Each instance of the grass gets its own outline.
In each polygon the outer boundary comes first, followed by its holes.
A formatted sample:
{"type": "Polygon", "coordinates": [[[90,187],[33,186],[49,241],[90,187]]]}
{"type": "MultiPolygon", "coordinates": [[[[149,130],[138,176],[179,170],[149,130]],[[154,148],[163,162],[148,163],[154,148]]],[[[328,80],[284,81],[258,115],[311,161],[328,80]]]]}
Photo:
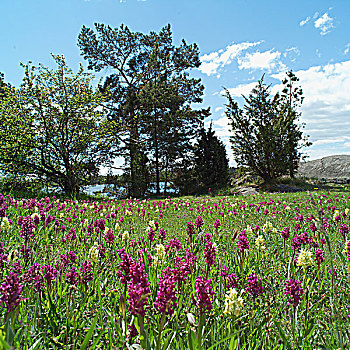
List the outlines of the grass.
{"type": "Polygon", "coordinates": [[[3,324],[0,333],[0,343],[3,349],[224,349],[348,349],[350,344],[349,323],[349,262],[345,245],[348,240],[350,194],[344,186],[335,191],[321,190],[284,194],[261,193],[255,196],[182,197],[151,200],[66,199],[48,198],[27,199],[7,197],[0,199],[0,208],[5,207],[6,219],[1,218],[1,239],[3,247],[0,251],[1,270],[0,313],[3,324]],[[292,280],[295,289],[286,294],[287,282],[292,280]],[[20,303],[13,292],[20,287],[20,303]],[[28,218],[18,224],[20,217],[28,218]],[[317,264],[315,254],[320,257],[317,264]]]}

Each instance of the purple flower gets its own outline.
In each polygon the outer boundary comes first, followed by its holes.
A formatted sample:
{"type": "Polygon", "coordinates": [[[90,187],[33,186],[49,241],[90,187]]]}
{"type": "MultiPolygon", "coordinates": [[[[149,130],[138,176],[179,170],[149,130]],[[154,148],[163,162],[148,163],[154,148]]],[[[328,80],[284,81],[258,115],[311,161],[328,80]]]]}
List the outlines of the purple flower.
{"type": "Polygon", "coordinates": [[[246,288],[246,292],[249,294],[255,299],[261,294],[263,293],[262,281],[261,278],[254,274],[250,274],[252,275],[249,275],[247,281],[248,287],[246,288]]]}
{"type": "Polygon", "coordinates": [[[161,242],[165,242],[164,241],[166,237],[166,230],[162,228],[163,229],[160,229],[159,235],[161,242]]]}
{"type": "Polygon", "coordinates": [[[150,295],[150,290],[149,286],[150,284],[147,280],[147,276],[144,270],[144,264],[141,264],[137,261],[135,259],[130,267],[131,279],[128,286],[128,291],[129,299],[128,297],[129,306],[129,310],[132,315],[138,315],[145,316],[145,307],[148,301],[149,293],[150,295]]]}
{"type": "Polygon", "coordinates": [[[194,235],[195,231],[195,229],[194,225],[190,220],[187,224],[187,226],[186,231],[189,237],[193,237],[191,236],[194,235]]]}
{"type": "Polygon", "coordinates": [[[214,293],[213,289],[211,285],[211,279],[207,280],[207,279],[200,276],[198,276],[196,280],[195,287],[195,293],[192,297],[194,303],[200,310],[200,312],[210,311],[212,308],[212,303],[211,298],[213,297],[214,293]]]}
{"type": "Polygon", "coordinates": [[[23,281],[24,283],[29,285],[30,287],[38,292],[42,291],[45,287],[45,282],[41,272],[41,265],[39,264],[34,264],[28,268],[24,273],[23,277],[23,281]]]}
{"type": "Polygon", "coordinates": [[[282,236],[284,240],[288,239],[290,236],[290,231],[288,225],[286,228],[285,226],[281,233],[282,236]]]}
{"type": "Polygon", "coordinates": [[[340,234],[341,233],[343,237],[343,239],[345,239],[345,235],[348,234],[349,230],[349,229],[346,224],[341,224],[339,230],[340,234]]]}
{"type": "Polygon", "coordinates": [[[240,233],[238,243],[238,249],[240,252],[244,252],[245,250],[249,249],[249,243],[245,233],[245,230],[244,230],[240,233]]]}
{"type": "Polygon", "coordinates": [[[31,216],[28,215],[20,219],[19,220],[21,227],[20,236],[25,240],[27,240],[33,237],[33,231],[35,227],[35,224],[31,217],[31,216]]]}
{"type": "Polygon", "coordinates": [[[216,255],[217,253],[217,249],[215,245],[212,241],[208,241],[205,246],[204,251],[204,256],[205,256],[208,267],[209,268],[213,265],[215,264],[216,255]]]}
{"type": "Polygon", "coordinates": [[[175,284],[175,280],[171,269],[168,267],[161,272],[161,276],[159,279],[159,289],[155,303],[154,303],[156,310],[167,315],[172,315],[177,305],[176,300],[175,284]]]}
{"type": "Polygon", "coordinates": [[[69,284],[74,286],[77,285],[79,276],[77,272],[75,267],[72,267],[66,275],[65,281],[69,284]]]}
{"type": "Polygon", "coordinates": [[[299,305],[301,298],[303,294],[303,290],[301,287],[301,281],[295,280],[294,278],[289,281],[286,281],[286,286],[284,290],[285,295],[289,295],[288,304],[288,305],[291,304],[295,308],[299,305]]]}
{"type": "Polygon", "coordinates": [[[21,300],[22,288],[20,284],[18,279],[18,275],[11,272],[8,273],[10,274],[6,277],[4,282],[0,286],[0,304],[2,307],[7,309],[7,313],[16,308],[19,304],[21,300]]]}
{"type": "Polygon", "coordinates": [[[318,266],[320,266],[321,263],[324,262],[325,258],[324,260],[324,251],[320,249],[316,249],[315,254],[315,260],[318,266]]]}
{"type": "Polygon", "coordinates": [[[125,284],[130,281],[132,276],[131,275],[130,267],[132,263],[132,260],[129,254],[127,254],[123,249],[118,251],[118,253],[121,258],[121,262],[120,262],[118,267],[117,276],[120,280],[122,284],[125,284]]]}
{"type": "Polygon", "coordinates": [[[93,280],[92,264],[89,262],[84,262],[81,267],[80,269],[81,283],[87,285],[88,283],[89,282],[93,280]]]}
{"type": "Polygon", "coordinates": [[[111,229],[109,229],[105,235],[105,239],[107,243],[113,244],[114,243],[115,237],[111,229]]]}
{"type": "Polygon", "coordinates": [[[42,268],[42,272],[47,283],[47,285],[50,285],[53,280],[57,277],[57,269],[50,265],[44,265],[42,268]]]}
{"type": "Polygon", "coordinates": [[[198,230],[201,229],[201,228],[204,224],[203,220],[201,216],[198,216],[196,220],[195,221],[195,226],[198,230]]]}
{"type": "Polygon", "coordinates": [[[221,225],[220,221],[218,218],[214,223],[214,229],[218,229],[221,225]]]}

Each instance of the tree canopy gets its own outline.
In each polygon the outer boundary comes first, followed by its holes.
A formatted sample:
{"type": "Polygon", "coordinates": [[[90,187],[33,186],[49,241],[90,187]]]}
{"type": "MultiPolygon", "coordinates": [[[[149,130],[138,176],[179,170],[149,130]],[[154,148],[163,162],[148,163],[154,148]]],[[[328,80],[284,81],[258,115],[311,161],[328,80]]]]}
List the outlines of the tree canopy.
{"type": "Polygon", "coordinates": [[[81,65],[76,74],[68,67],[63,56],[52,55],[57,65],[57,70],[52,70],[41,65],[35,66],[30,63],[23,65],[25,76],[19,89],[8,87],[5,96],[1,101],[0,110],[0,162],[2,171],[6,174],[22,174],[30,178],[41,178],[53,185],[57,185],[68,193],[78,192],[81,187],[89,182],[89,177],[98,174],[100,166],[109,164],[110,158],[113,154],[113,148],[106,132],[111,128],[105,116],[103,104],[105,100],[101,93],[93,89],[91,85],[92,75],[85,72],[81,65]]]}
{"type": "Polygon", "coordinates": [[[183,40],[179,46],[174,46],[170,25],[165,26],[159,33],[152,32],[148,34],[133,32],[127,27],[123,25],[116,29],[96,22],[94,30],[83,26],[78,38],[78,44],[84,58],[88,60],[89,68],[98,71],[107,68],[113,71],[105,80],[101,90],[110,94],[109,103],[110,117],[120,125],[116,138],[123,142],[126,162],[126,174],[129,178],[130,184],[130,194],[137,196],[143,193],[142,182],[148,167],[154,176],[156,184],[156,193],[160,193],[160,176],[162,172],[166,178],[171,170],[183,163],[180,158],[188,153],[193,138],[198,134],[205,116],[209,115],[209,109],[193,110],[191,104],[201,102],[204,88],[200,80],[189,77],[188,70],[199,67],[200,63],[197,44],[188,44],[183,40]]]}
{"type": "Polygon", "coordinates": [[[243,109],[239,108],[238,104],[231,96],[227,89],[225,94],[227,98],[226,113],[230,123],[232,134],[230,140],[235,160],[239,166],[246,166],[266,181],[270,181],[282,175],[289,175],[294,176],[302,156],[300,149],[311,144],[303,136],[302,129],[303,125],[298,123],[300,115],[297,109],[301,104],[303,100],[301,88],[294,85],[298,80],[292,72],[288,72],[287,77],[283,82],[284,86],[282,92],[271,96],[270,87],[264,84],[263,77],[247,97],[243,96],[245,103],[243,109]]]}

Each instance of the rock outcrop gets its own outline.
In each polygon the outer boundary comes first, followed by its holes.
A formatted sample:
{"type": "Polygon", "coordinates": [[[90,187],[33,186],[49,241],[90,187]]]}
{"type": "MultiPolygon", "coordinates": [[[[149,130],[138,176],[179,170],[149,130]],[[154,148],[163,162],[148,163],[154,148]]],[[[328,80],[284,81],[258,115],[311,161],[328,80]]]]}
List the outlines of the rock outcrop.
{"type": "Polygon", "coordinates": [[[350,180],[350,155],[335,155],[333,156],[329,156],[319,159],[306,162],[301,164],[298,171],[299,175],[304,176],[308,178],[313,178],[317,179],[332,180],[334,179],[339,180],[350,180]]]}

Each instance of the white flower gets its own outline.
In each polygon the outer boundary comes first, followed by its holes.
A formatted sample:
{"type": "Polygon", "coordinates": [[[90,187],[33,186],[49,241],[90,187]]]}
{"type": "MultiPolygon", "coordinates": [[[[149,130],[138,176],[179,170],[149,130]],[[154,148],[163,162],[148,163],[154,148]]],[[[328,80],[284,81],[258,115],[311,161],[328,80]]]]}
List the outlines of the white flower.
{"type": "Polygon", "coordinates": [[[90,248],[89,253],[89,258],[91,261],[92,262],[97,262],[99,257],[98,249],[98,245],[96,241],[93,246],[90,248]]]}
{"type": "Polygon", "coordinates": [[[265,250],[265,243],[264,239],[262,235],[259,235],[256,240],[255,243],[257,247],[257,249],[261,250],[265,250]]]}
{"type": "Polygon", "coordinates": [[[263,227],[263,232],[265,233],[269,233],[273,231],[273,226],[271,222],[266,222],[263,227]]]}
{"type": "Polygon", "coordinates": [[[297,261],[297,266],[307,267],[313,265],[314,261],[313,262],[312,252],[308,251],[302,249],[298,256],[297,261]]]}
{"type": "Polygon", "coordinates": [[[156,247],[156,255],[154,259],[154,261],[155,265],[161,264],[165,259],[166,254],[164,245],[162,244],[157,244],[156,247]]]}
{"type": "Polygon", "coordinates": [[[122,235],[122,239],[123,241],[128,240],[130,236],[129,237],[129,232],[128,231],[124,231],[122,235]]]}
{"type": "Polygon", "coordinates": [[[11,225],[9,219],[7,217],[3,217],[2,220],[1,225],[0,227],[2,231],[8,231],[11,227],[11,225]]]}
{"type": "Polygon", "coordinates": [[[224,314],[228,315],[232,315],[239,316],[240,313],[243,307],[243,301],[242,297],[238,296],[238,292],[235,288],[231,288],[226,295],[225,300],[225,305],[224,314]]]}

